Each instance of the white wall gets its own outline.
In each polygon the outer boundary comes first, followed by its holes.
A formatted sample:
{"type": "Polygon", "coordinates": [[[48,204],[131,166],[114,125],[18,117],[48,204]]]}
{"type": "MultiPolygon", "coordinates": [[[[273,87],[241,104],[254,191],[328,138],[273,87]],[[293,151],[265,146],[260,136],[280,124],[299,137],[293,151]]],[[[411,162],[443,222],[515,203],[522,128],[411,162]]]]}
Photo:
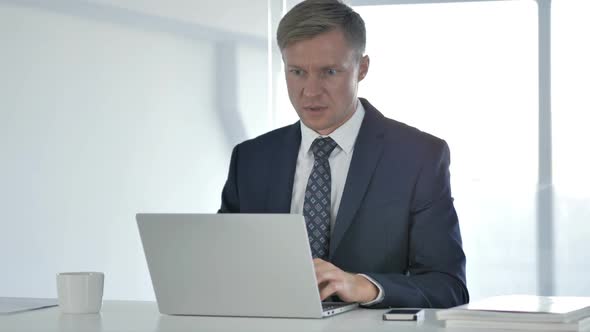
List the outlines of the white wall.
{"type": "MultiPolygon", "coordinates": [[[[62,271],[98,270],[106,272],[105,299],[153,299],[153,293],[134,218],[135,213],[143,211],[174,212],[215,212],[219,206],[221,188],[225,180],[231,149],[235,142],[269,129],[266,90],[267,67],[265,29],[259,35],[237,33],[195,22],[179,21],[111,7],[85,7],[84,2],[55,1],[56,6],[42,2],[0,1],[0,212],[0,262],[0,296],[55,297],[55,273],[62,271]],[[219,73],[224,67],[217,58],[218,44],[212,31],[247,51],[236,51],[233,72],[219,73]],[[238,72],[245,67],[262,78],[254,84],[237,83],[238,72]],[[236,77],[235,86],[227,88],[232,98],[222,111],[218,105],[225,92],[217,88],[232,84],[232,77],[236,77]],[[242,138],[226,135],[243,122],[242,138]],[[226,123],[229,111],[244,117],[242,121],[226,123]],[[210,29],[201,35],[202,28],[210,29]]],[[[193,11],[202,6],[227,6],[226,1],[193,3],[193,11]]],[[[258,21],[266,19],[266,12],[260,9],[258,21]]]]}

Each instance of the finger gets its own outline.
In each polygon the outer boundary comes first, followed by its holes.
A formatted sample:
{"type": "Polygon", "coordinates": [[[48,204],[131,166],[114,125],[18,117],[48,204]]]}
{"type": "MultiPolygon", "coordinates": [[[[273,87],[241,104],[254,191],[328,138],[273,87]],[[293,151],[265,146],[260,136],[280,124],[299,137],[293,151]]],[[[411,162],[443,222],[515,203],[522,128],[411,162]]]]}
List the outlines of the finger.
{"type": "Polygon", "coordinates": [[[328,282],[337,282],[341,281],[342,276],[341,275],[340,270],[330,269],[332,270],[322,271],[316,271],[316,279],[318,284],[322,284],[328,282]]]}
{"type": "Polygon", "coordinates": [[[326,262],[324,262],[317,265],[315,269],[316,280],[318,281],[318,284],[321,283],[332,280],[338,280],[339,276],[343,271],[331,264],[326,262]]]}
{"type": "Polygon", "coordinates": [[[318,259],[318,261],[314,261],[314,270],[316,271],[316,275],[319,273],[323,273],[327,271],[333,270],[338,268],[332,264],[328,262],[318,259]]]}
{"type": "Polygon", "coordinates": [[[330,263],[321,259],[317,258],[313,259],[314,267],[317,271],[318,268],[326,268],[326,267],[331,265],[330,263]]]}
{"type": "Polygon", "coordinates": [[[336,282],[328,282],[324,287],[320,289],[320,297],[322,301],[334,294],[337,293],[338,287],[338,283],[336,282]]]}

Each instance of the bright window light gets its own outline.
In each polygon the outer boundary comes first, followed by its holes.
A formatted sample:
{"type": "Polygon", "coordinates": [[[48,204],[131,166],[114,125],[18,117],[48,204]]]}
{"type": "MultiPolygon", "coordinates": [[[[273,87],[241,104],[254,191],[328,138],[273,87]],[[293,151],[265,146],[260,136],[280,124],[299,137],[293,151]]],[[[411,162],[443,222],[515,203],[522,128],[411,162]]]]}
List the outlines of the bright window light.
{"type": "Polygon", "coordinates": [[[588,128],[590,121],[590,45],[588,41],[590,37],[590,2],[586,0],[559,0],[552,3],[552,97],[554,176],[555,222],[556,276],[555,280],[556,292],[561,295],[579,295],[590,296],[590,263],[587,258],[589,250],[590,226],[587,222],[590,218],[590,156],[588,145],[590,141],[590,132],[588,128]]]}

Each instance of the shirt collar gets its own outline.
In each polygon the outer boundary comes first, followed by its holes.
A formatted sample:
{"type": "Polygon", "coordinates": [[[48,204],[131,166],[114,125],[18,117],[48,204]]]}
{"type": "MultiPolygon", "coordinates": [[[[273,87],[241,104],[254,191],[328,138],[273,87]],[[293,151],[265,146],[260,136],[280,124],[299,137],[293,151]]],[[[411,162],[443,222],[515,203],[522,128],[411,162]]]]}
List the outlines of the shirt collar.
{"type": "MultiPolygon", "coordinates": [[[[346,154],[352,153],[353,148],[365,114],[365,110],[361,102],[357,100],[357,107],[352,117],[330,134],[326,136],[331,137],[346,154]]],[[[311,145],[316,138],[320,137],[324,137],[305,125],[301,120],[301,145],[305,152],[309,152],[311,145]]]]}

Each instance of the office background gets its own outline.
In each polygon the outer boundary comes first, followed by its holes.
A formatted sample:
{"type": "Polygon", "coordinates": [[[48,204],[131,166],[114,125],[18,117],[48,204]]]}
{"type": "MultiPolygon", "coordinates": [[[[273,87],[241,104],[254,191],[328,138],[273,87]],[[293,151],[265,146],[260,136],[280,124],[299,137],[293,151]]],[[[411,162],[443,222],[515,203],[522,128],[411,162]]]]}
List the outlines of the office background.
{"type": "MultiPolygon", "coordinates": [[[[135,212],[216,212],[232,148],[235,143],[297,120],[289,104],[283,79],[280,56],[274,44],[274,32],[282,13],[298,1],[262,0],[175,1],[53,0],[0,0],[0,262],[0,296],[55,297],[55,272],[93,270],[106,273],[105,299],[153,299],[153,293],[134,218],[135,212]]],[[[473,299],[496,294],[522,293],[590,296],[590,264],[586,258],[590,247],[590,195],[589,156],[584,145],[588,142],[590,52],[588,44],[590,4],[581,0],[524,0],[497,1],[361,0],[349,2],[366,18],[371,69],[359,92],[389,116],[446,139],[451,147],[453,188],[468,260],[468,283],[473,299]]]]}

